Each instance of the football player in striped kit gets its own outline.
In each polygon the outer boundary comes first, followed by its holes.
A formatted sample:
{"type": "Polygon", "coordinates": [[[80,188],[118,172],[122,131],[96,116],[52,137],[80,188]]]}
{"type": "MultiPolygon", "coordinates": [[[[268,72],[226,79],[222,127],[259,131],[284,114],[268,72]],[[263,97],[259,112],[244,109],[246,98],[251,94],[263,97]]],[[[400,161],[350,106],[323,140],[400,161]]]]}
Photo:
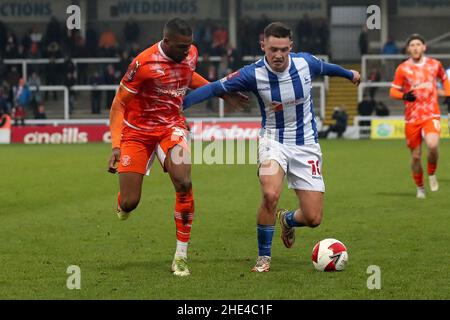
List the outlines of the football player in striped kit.
{"type": "Polygon", "coordinates": [[[291,30],[283,23],[275,22],[268,25],[264,31],[264,39],[261,43],[261,48],[265,54],[264,58],[233,73],[222,79],[195,90],[186,96],[183,103],[184,109],[214,96],[220,96],[225,93],[243,91],[254,92],[258,101],[262,117],[259,139],[258,158],[259,166],[258,173],[262,195],[262,200],[257,213],[257,235],[259,251],[256,265],[252,268],[252,272],[266,272],[270,271],[272,240],[277,216],[280,223],[282,232],[281,237],[285,247],[290,248],[295,244],[295,227],[316,227],[321,223],[323,212],[323,199],[325,188],[321,173],[322,163],[322,153],[319,143],[311,92],[313,78],[322,75],[345,77],[358,86],[361,77],[357,71],[347,70],[337,65],[326,63],[308,53],[291,53],[293,43],[291,30]],[[294,189],[299,202],[299,208],[295,210],[276,209],[282,189],[285,175],[290,189],[294,189]]]}

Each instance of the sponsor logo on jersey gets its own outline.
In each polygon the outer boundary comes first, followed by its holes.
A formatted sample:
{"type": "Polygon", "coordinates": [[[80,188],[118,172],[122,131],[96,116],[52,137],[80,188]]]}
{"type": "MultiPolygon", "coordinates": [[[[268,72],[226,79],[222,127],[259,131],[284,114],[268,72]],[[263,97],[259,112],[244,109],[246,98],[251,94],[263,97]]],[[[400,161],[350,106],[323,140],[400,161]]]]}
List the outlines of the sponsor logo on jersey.
{"type": "Polygon", "coordinates": [[[430,89],[434,87],[433,83],[430,81],[428,82],[420,83],[413,86],[412,88],[413,90],[420,89],[430,89]]]}
{"type": "Polygon", "coordinates": [[[126,76],[127,81],[131,82],[131,80],[132,82],[140,65],[139,61],[136,60],[135,64],[134,65],[130,65],[127,71],[126,76]]]}
{"type": "Polygon", "coordinates": [[[161,95],[166,95],[174,98],[178,97],[183,96],[186,94],[187,88],[169,89],[160,88],[156,88],[157,93],[161,95]]]}
{"type": "Polygon", "coordinates": [[[297,99],[283,102],[274,101],[273,100],[271,104],[271,108],[274,112],[278,112],[283,110],[283,108],[296,106],[302,103],[304,103],[305,99],[303,98],[299,98],[301,99],[297,99]]]}
{"type": "Polygon", "coordinates": [[[274,101],[272,101],[271,106],[271,107],[274,112],[278,112],[283,110],[283,106],[282,102],[274,101]]]}

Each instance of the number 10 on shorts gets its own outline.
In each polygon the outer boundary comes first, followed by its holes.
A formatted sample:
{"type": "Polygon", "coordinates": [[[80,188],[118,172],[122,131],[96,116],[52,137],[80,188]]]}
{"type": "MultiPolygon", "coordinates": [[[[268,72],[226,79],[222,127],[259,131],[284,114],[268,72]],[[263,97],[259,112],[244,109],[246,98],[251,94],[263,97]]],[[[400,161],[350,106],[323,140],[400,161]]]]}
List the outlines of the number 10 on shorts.
{"type": "Polygon", "coordinates": [[[320,169],[319,160],[308,160],[308,164],[312,165],[311,166],[312,172],[312,176],[320,176],[321,174],[320,169]]]}

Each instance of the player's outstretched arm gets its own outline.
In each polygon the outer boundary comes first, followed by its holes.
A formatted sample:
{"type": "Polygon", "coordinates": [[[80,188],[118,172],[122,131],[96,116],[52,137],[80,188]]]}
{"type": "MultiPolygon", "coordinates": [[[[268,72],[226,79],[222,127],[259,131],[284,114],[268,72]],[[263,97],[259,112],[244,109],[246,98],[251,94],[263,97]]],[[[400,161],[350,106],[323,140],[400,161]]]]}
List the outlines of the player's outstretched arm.
{"type": "Polygon", "coordinates": [[[226,92],[220,81],[215,81],[201,87],[195,90],[190,93],[184,98],[183,105],[183,109],[186,109],[190,107],[195,104],[197,104],[213,97],[219,97],[225,94],[226,92]]]}
{"type": "Polygon", "coordinates": [[[108,166],[108,172],[115,173],[117,169],[117,164],[120,160],[120,143],[122,126],[124,115],[124,110],[127,103],[133,99],[134,94],[124,89],[120,86],[116,94],[111,107],[110,112],[110,127],[112,146],[112,154],[109,161],[108,166]]]}
{"type": "MultiPolygon", "coordinates": [[[[229,92],[219,96],[217,96],[223,99],[234,109],[236,109],[248,106],[249,100],[248,96],[240,92],[229,92]]],[[[191,82],[189,86],[192,89],[196,89],[209,84],[209,81],[204,78],[198,73],[194,72],[192,78],[191,82]]]]}
{"type": "Polygon", "coordinates": [[[330,63],[323,62],[322,65],[321,75],[333,76],[337,76],[341,77],[346,78],[356,85],[359,85],[360,81],[360,75],[358,71],[352,70],[348,70],[338,65],[330,63]]]}

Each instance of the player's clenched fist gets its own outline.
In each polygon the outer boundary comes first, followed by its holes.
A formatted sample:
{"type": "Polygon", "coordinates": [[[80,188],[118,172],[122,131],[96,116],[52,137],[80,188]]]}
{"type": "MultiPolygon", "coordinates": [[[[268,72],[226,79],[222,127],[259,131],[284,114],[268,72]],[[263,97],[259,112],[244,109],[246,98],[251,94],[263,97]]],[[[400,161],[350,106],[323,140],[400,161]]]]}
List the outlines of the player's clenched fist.
{"type": "Polygon", "coordinates": [[[110,158],[108,166],[109,166],[108,171],[108,172],[113,173],[113,174],[117,172],[117,165],[120,160],[120,148],[113,148],[111,157],[110,158]]]}
{"type": "Polygon", "coordinates": [[[353,76],[352,83],[356,85],[359,85],[361,80],[360,74],[359,72],[354,70],[350,70],[353,74],[353,76]]]}

